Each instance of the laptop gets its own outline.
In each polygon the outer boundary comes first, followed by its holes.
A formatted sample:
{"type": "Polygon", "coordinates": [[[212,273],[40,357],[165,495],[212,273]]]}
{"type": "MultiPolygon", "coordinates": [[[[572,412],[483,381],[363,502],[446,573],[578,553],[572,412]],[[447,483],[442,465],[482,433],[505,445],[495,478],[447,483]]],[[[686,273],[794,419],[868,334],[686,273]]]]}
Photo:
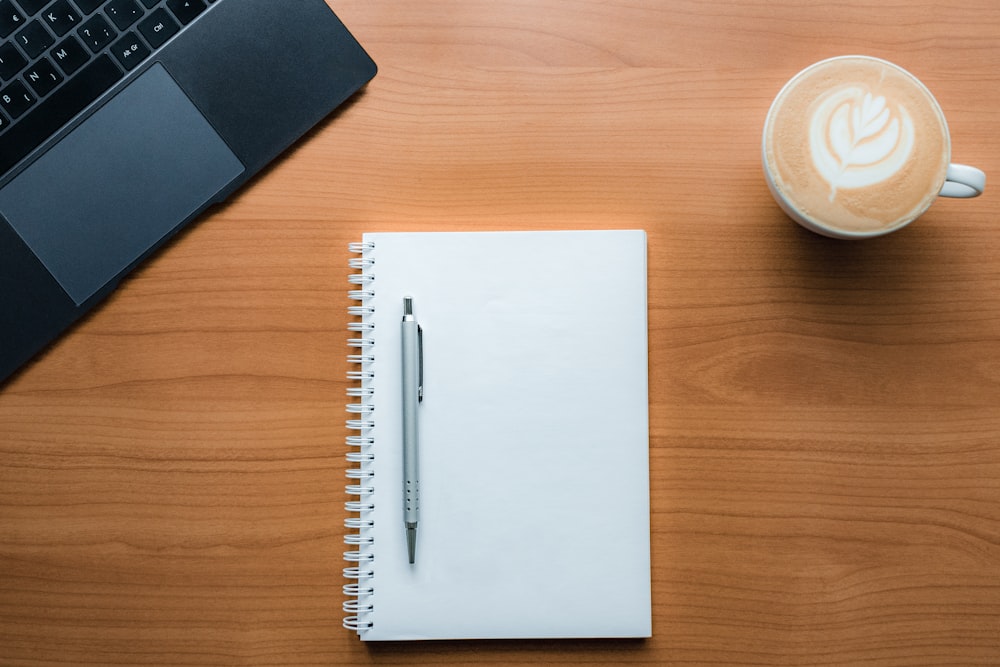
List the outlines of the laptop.
{"type": "Polygon", "coordinates": [[[108,295],[129,272],[209,206],[222,201],[376,75],[375,64],[323,0],[0,0],[0,383],[108,295]]]}

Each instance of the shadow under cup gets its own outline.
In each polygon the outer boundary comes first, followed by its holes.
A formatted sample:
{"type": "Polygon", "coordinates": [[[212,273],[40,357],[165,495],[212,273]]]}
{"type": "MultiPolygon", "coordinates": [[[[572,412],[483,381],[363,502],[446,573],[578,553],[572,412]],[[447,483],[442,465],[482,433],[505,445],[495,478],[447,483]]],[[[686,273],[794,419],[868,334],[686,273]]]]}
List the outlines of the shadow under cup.
{"type": "MultiPolygon", "coordinates": [[[[794,221],[819,234],[842,239],[861,239],[884,235],[907,225],[925,212],[942,191],[950,174],[951,142],[943,112],[929,90],[914,76],[890,62],[865,56],[841,56],[816,63],[796,74],[778,93],[767,115],[762,136],[762,158],[767,183],[777,203],[794,221]]],[[[978,169],[953,164],[958,179],[973,182],[956,184],[967,193],[957,196],[972,196],[981,193],[985,178],[978,169]],[[960,171],[970,169],[971,176],[960,171]]]]}

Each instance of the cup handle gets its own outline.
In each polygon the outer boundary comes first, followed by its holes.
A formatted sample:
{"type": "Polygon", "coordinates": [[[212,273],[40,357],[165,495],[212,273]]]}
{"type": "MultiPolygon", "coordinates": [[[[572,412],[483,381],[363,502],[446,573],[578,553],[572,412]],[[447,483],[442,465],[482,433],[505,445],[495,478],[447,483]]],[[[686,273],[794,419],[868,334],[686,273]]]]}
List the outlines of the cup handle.
{"type": "Polygon", "coordinates": [[[959,198],[969,198],[981,195],[984,191],[986,177],[984,171],[971,166],[953,163],[949,165],[946,174],[946,180],[939,194],[941,196],[959,198]]]}

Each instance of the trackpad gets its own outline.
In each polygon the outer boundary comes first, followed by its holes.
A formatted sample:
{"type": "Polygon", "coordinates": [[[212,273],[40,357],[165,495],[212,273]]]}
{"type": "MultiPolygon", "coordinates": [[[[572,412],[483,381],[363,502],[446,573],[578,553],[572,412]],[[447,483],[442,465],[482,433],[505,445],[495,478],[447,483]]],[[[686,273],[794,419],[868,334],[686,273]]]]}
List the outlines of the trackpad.
{"type": "Polygon", "coordinates": [[[157,63],[8,184],[0,192],[0,211],[78,306],[84,302],[160,240],[207,203],[243,172],[245,168],[162,66],[157,63]]]}

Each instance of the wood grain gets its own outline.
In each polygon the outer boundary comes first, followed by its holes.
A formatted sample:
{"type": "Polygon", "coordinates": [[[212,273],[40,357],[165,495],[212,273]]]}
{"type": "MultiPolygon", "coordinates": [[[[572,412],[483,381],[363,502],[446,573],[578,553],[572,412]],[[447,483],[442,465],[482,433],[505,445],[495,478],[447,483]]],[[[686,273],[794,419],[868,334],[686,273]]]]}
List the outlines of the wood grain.
{"type": "Polygon", "coordinates": [[[948,116],[956,159],[1000,174],[1000,6],[990,0],[891,3],[721,0],[511,0],[336,0],[332,5],[381,66],[370,86],[231,200],[145,265],[103,306],[0,389],[0,663],[17,665],[566,664],[835,665],[996,664],[1000,653],[1000,254],[995,192],[971,201],[940,201],[916,225],[885,239],[853,244],[818,238],[787,221],[769,197],[759,167],[759,131],[770,99],[793,72],[823,57],[856,51],[887,58],[915,72],[934,92],[948,116]],[[366,646],[341,628],[347,244],[366,231],[642,227],[649,233],[650,388],[654,637],[644,642],[480,642],[366,646]]]}

